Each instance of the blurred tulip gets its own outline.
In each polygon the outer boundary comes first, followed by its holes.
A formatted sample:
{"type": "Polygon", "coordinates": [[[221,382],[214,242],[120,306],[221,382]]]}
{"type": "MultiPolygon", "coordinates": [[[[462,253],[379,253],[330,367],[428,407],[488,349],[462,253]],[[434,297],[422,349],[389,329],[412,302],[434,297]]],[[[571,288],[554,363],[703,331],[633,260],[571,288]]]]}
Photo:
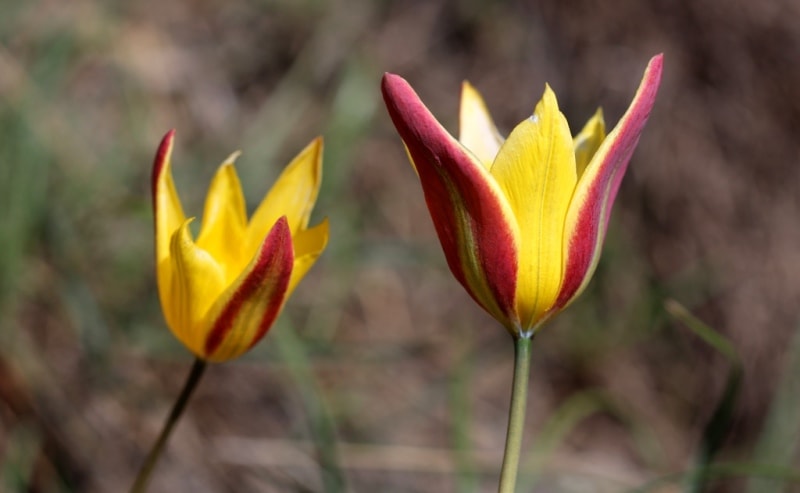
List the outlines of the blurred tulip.
{"type": "Polygon", "coordinates": [[[295,157],[279,178],[248,221],[241,186],[233,164],[239,153],[234,153],[221,165],[212,181],[206,199],[202,223],[197,241],[193,240],[189,227],[192,218],[185,217],[172,177],[171,164],[174,129],[163,138],[155,158],[152,181],[155,222],[156,259],[159,294],[165,319],[173,334],[201,360],[218,362],[236,358],[256,344],[268,331],[288,297],[325,248],[328,238],[328,220],[307,229],[310,215],[318,194],[321,179],[322,139],[317,138],[295,157]]]}

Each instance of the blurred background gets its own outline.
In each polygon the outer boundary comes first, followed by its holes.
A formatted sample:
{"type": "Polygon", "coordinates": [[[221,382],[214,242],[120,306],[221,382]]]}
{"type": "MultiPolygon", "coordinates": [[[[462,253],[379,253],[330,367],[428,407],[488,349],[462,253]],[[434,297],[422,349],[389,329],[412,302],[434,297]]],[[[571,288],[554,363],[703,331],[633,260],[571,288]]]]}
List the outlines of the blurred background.
{"type": "Polygon", "coordinates": [[[799,483],[754,477],[800,463],[800,319],[800,4],[792,0],[447,1],[181,0],[174,1],[4,0],[0,2],[0,414],[0,492],[125,492],[179,391],[193,359],[165,327],[154,280],[149,174],[159,138],[170,128],[178,129],[173,170],[188,215],[200,215],[207,185],[218,164],[236,148],[244,151],[237,164],[251,211],[292,156],[317,135],[325,135],[324,180],[312,223],[328,216],[332,230],[329,248],[289,301],[277,323],[258,347],[236,362],[210,366],[154,475],[151,491],[234,492],[493,492],[500,471],[514,350],[507,334],[471,301],[446,268],[417,180],[380,100],[379,79],[386,70],[405,76],[443,124],[455,133],[460,82],[467,78],[483,93],[502,133],[530,114],[548,81],[575,132],[601,105],[611,126],[628,106],[649,57],[663,51],[666,69],[658,101],[621,188],[600,267],[584,296],[535,338],[520,492],[574,492],[681,491],[680,474],[693,465],[709,422],[718,423],[719,463],[738,464],[707,485],[706,492],[800,492],[799,483]],[[731,362],[663,309],[672,298],[732,341],[744,370],[739,392],[724,407],[717,406],[731,386],[731,362]],[[678,473],[678,482],[657,481],[678,473]]]}

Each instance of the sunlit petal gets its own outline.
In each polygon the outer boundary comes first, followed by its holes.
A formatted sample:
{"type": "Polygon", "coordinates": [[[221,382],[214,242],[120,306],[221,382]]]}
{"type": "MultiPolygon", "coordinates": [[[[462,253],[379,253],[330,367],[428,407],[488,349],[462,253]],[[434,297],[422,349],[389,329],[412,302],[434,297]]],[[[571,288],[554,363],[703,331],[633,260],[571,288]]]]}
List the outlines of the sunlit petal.
{"type": "Polygon", "coordinates": [[[566,120],[559,110],[554,93],[548,86],[533,115],[515,128],[501,148],[491,170],[510,205],[519,226],[522,242],[519,252],[519,269],[517,291],[517,307],[522,327],[532,327],[553,304],[558,294],[562,278],[564,221],[576,181],[575,159],[572,138],[566,120]]]}

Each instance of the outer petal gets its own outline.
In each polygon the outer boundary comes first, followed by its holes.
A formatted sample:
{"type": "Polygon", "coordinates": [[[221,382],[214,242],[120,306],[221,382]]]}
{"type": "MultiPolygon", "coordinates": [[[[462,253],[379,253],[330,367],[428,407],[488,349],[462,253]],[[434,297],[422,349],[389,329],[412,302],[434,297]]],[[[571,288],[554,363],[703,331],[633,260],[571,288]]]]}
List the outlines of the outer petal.
{"type": "Polygon", "coordinates": [[[385,74],[382,81],[383,96],[389,113],[416,166],[428,207],[450,268],[456,278],[481,306],[513,332],[520,330],[514,301],[517,281],[517,259],[520,237],[512,212],[501,191],[487,170],[440,125],[405,80],[393,74],[385,74]]]}
{"type": "Polygon", "coordinates": [[[292,238],[295,253],[294,264],[286,296],[290,296],[299,282],[311,268],[327,245],[329,234],[329,226],[327,218],[319,224],[312,228],[298,232],[292,238]]]}
{"type": "Polygon", "coordinates": [[[310,215],[318,195],[322,174],[322,162],[323,140],[318,137],[301,151],[284,170],[256,210],[248,226],[247,235],[248,252],[255,252],[265,235],[281,216],[286,216],[290,230],[294,234],[308,225],[310,215]]]}
{"type": "Polygon", "coordinates": [[[200,356],[210,361],[224,361],[237,357],[249,349],[265,335],[279,313],[285,300],[294,261],[291,233],[286,217],[280,217],[263,242],[255,257],[244,272],[238,278],[219,298],[207,313],[203,324],[205,337],[200,356]]]}
{"type": "Polygon", "coordinates": [[[171,237],[171,261],[174,273],[169,293],[162,307],[169,326],[178,339],[199,357],[203,355],[204,334],[201,325],[207,312],[225,288],[226,284],[223,271],[211,255],[193,243],[189,230],[190,218],[171,237]]]}
{"type": "Polygon", "coordinates": [[[614,200],[630,159],[654,104],[662,73],[663,55],[657,55],[650,60],[639,87],[630,106],[617,125],[603,142],[579,181],[570,205],[565,232],[565,278],[554,311],[562,310],[584,289],[596,267],[614,200]]]}
{"type": "Polygon", "coordinates": [[[574,151],[575,155],[577,176],[581,177],[585,169],[597,151],[606,136],[605,127],[602,110],[599,107],[595,114],[585,125],[581,131],[573,140],[574,151]]]}
{"type": "Polygon", "coordinates": [[[462,86],[459,120],[459,140],[461,144],[473,153],[486,168],[490,168],[503,142],[503,138],[499,133],[487,109],[484,101],[480,94],[472,85],[465,81],[462,86]]]}
{"type": "Polygon", "coordinates": [[[534,329],[543,316],[552,306],[557,298],[562,279],[564,220],[576,183],[575,159],[572,139],[566,119],[559,110],[553,91],[547,86],[541,101],[537,105],[533,116],[519,124],[512,132],[500,150],[490,171],[505,194],[518,222],[522,240],[519,256],[519,269],[517,291],[517,308],[523,330],[534,329]]]}
{"type": "Polygon", "coordinates": [[[174,183],[171,171],[171,157],[173,146],[175,131],[173,128],[164,136],[157,151],[154,161],[151,181],[154,216],[157,281],[162,306],[167,307],[172,274],[172,265],[169,260],[170,252],[170,240],[173,234],[186,220],[174,183]]]}
{"type": "Polygon", "coordinates": [[[239,180],[233,164],[234,160],[240,154],[236,152],[229,157],[219,168],[212,181],[206,198],[202,226],[197,242],[198,246],[202,248],[212,255],[225,271],[226,280],[230,283],[241,272],[249,258],[244,256],[242,251],[244,235],[247,222],[245,204],[239,180]]]}

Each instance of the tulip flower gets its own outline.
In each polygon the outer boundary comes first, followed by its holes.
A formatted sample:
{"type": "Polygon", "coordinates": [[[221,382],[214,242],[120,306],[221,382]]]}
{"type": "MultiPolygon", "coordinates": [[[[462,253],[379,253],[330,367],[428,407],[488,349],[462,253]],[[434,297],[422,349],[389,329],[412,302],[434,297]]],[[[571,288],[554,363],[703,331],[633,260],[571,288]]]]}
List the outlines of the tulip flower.
{"type": "Polygon", "coordinates": [[[206,198],[203,220],[196,243],[192,237],[189,226],[192,220],[185,217],[172,177],[171,165],[174,131],[170,131],[163,139],[155,159],[152,182],[155,217],[156,261],[159,293],[165,318],[174,335],[198,357],[208,361],[224,361],[237,357],[249,349],[265,335],[288,297],[324,249],[328,238],[328,222],[324,221],[313,228],[306,228],[320,187],[322,139],[315,139],[290,163],[248,221],[241,186],[233,163],[239,153],[234,153],[221,165],[213,179],[206,198]]]}
{"type": "Polygon", "coordinates": [[[152,176],[157,282],[164,316],[171,331],[197,358],[158,438],[149,452],[132,485],[131,493],[142,493],[146,490],[152,471],[173,429],[204,372],[207,362],[221,362],[236,358],[254,346],[268,331],[288,297],[325,248],[328,238],[328,220],[308,229],[309,218],[318,194],[321,180],[322,138],[317,138],[298,154],[284,170],[248,221],[241,186],[233,164],[239,152],[233,154],[224,161],[213,178],[206,198],[203,219],[197,240],[193,239],[190,229],[192,219],[185,216],[171,173],[171,158],[175,133],[173,129],[165,135],[156,154],[152,176]]]}
{"type": "Polygon", "coordinates": [[[516,126],[505,140],[500,136],[479,93],[468,83],[462,84],[459,139],[454,138],[432,115],[408,83],[397,75],[385,74],[381,86],[388,112],[403,141],[421,183],[425,199],[451,272],[475,301],[507,329],[515,341],[515,361],[506,445],[498,492],[514,493],[522,439],[530,361],[530,340],[542,325],[569,305],[586,287],[597,265],[612,208],[624,173],[655,101],[662,70],[662,55],[652,58],[632,102],[616,126],[606,135],[602,112],[598,111],[574,138],[549,85],[531,116],[516,126]]]}
{"type": "Polygon", "coordinates": [[[598,111],[574,138],[549,86],[531,116],[516,126],[506,140],[500,136],[479,93],[467,82],[462,85],[459,139],[453,138],[433,116],[407,82],[397,75],[386,74],[381,85],[385,103],[417,172],[433,222],[451,271],[472,298],[517,337],[530,337],[544,323],[571,303],[585,288],[596,268],[617,190],[655,100],[662,69],[662,56],[652,58],[631,104],[615,128],[606,136],[602,112],[598,111]]]}

